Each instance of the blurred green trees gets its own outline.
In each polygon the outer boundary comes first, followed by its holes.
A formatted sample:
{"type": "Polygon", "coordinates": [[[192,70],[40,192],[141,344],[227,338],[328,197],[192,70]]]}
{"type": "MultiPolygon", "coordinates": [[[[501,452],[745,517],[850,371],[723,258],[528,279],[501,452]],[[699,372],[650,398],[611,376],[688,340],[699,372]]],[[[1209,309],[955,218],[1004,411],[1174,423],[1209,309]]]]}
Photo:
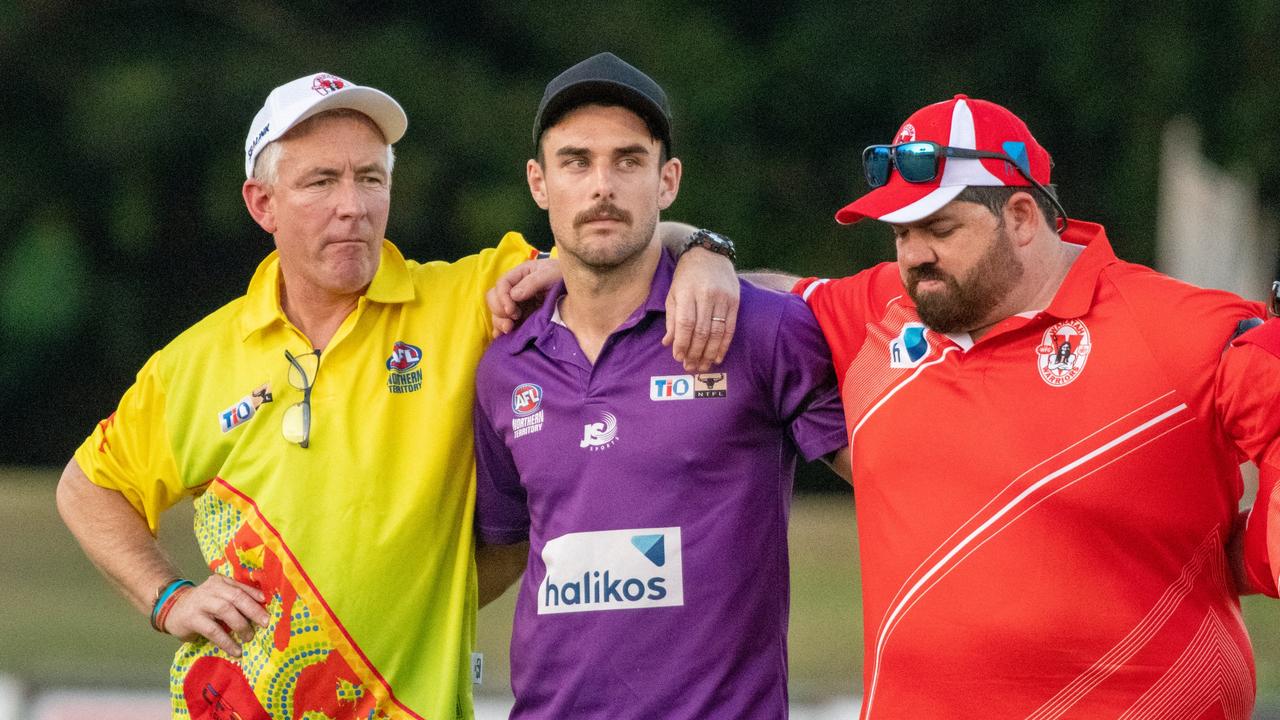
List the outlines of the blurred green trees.
{"type": "Polygon", "coordinates": [[[241,153],[248,123],[272,86],[321,69],[387,90],[406,107],[410,130],[399,144],[390,235],[410,257],[452,259],[494,242],[505,229],[524,229],[538,245],[550,244],[544,220],[523,186],[532,117],[544,83],[563,68],[597,51],[611,49],[657,78],[673,98],[677,152],[687,164],[682,195],[668,215],[722,230],[738,239],[745,264],[823,275],[845,274],[892,255],[887,232],[873,225],[839,228],[830,218],[836,208],[862,191],[858,156],[864,144],[887,141],[911,110],[960,92],[1001,102],[1023,117],[1056,160],[1055,178],[1069,213],[1106,223],[1121,256],[1145,263],[1152,257],[1159,134],[1170,117],[1188,114],[1203,127],[1213,160],[1256,173],[1268,204],[1277,202],[1280,93],[1280,5],[1264,0],[1190,0],[1149,10],[1140,4],[1084,0],[1043,4],[783,1],[766,6],[666,0],[641,3],[448,3],[264,2],[90,3],[20,0],[0,5],[0,214],[8,223],[0,249],[0,400],[5,408],[0,463],[60,463],[117,400],[147,356],[192,322],[240,293],[271,240],[251,222],[240,201],[241,153]]]}

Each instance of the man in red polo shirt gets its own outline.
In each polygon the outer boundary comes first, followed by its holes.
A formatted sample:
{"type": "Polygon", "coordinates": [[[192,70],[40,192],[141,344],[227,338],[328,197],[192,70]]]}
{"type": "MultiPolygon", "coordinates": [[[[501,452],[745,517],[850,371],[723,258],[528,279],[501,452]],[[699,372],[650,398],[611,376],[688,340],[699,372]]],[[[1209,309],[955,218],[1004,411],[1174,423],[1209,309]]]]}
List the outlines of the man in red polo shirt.
{"type": "Polygon", "coordinates": [[[838,212],[837,221],[879,219],[893,229],[898,259],[842,279],[801,281],[794,287],[813,309],[831,345],[850,436],[861,549],[865,628],[864,718],[1247,718],[1254,700],[1253,661],[1227,556],[1242,489],[1237,462],[1247,438],[1268,435],[1258,412],[1224,393],[1250,394],[1247,384],[1218,377],[1224,349],[1263,309],[1228,293],[1195,287],[1116,258],[1100,225],[1068,219],[1049,187],[1051,160],[1020,119],[999,105],[961,96],[920,109],[903,124],[892,144],[868,147],[863,158],[871,191],[838,212]]]}

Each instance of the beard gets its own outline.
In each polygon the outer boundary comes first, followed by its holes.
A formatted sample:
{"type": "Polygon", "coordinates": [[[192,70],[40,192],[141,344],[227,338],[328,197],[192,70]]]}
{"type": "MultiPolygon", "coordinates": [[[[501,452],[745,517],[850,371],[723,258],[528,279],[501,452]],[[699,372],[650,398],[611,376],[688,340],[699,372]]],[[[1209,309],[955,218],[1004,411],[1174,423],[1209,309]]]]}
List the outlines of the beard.
{"type": "Polygon", "coordinates": [[[565,245],[561,250],[571,254],[587,267],[597,272],[610,271],[631,263],[640,257],[653,239],[657,223],[657,213],[634,222],[631,214],[607,201],[602,202],[575,216],[573,222],[574,241],[571,246],[565,245]],[[625,228],[617,238],[607,242],[599,240],[589,241],[580,232],[585,223],[605,218],[615,220],[624,224],[625,228]]]}
{"type": "Polygon", "coordinates": [[[991,314],[1008,295],[1024,274],[1024,267],[1014,249],[1012,241],[1001,224],[996,230],[995,242],[978,260],[962,281],[938,268],[931,262],[907,270],[906,284],[909,295],[915,303],[921,321],[936,332],[945,333],[967,332],[989,323],[991,314]],[[922,293],[918,289],[918,283],[924,280],[937,280],[945,283],[945,289],[922,293]]]}

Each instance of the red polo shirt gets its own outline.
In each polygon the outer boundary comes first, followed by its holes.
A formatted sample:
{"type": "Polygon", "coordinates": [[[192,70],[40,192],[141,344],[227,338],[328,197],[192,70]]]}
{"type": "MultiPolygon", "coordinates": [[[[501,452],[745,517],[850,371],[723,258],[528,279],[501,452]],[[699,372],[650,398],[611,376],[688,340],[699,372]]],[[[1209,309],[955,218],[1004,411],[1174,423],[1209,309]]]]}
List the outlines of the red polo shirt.
{"type": "Polygon", "coordinates": [[[819,320],[832,350],[850,434],[861,549],[865,634],[864,718],[1137,717],[1247,718],[1254,700],[1253,660],[1224,553],[1241,493],[1237,446],[1217,414],[1214,374],[1238,321],[1261,313],[1261,307],[1224,292],[1201,289],[1116,258],[1100,226],[1073,220],[1064,240],[1085,246],[1048,309],[1005,319],[974,344],[967,335],[945,336],[924,328],[892,262],[832,282],[809,279],[796,285],[819,320]]]}

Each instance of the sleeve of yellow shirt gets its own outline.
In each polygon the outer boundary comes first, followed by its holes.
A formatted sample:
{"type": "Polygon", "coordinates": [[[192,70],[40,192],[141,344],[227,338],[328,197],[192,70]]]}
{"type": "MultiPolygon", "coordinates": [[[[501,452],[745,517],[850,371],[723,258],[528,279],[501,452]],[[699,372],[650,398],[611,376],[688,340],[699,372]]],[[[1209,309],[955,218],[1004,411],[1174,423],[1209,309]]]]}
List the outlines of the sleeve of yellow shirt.
{"type": "Polygon", "coordinates": [[[472,284],[469,292],[478,302],[477,308],[482,317],[486,333],[492,334],[492,319],[485,303],[485,293],[497,284],[500,277],[521,263],[534,258],[539,251],[527,242],[521,234],[516,232],[507,232],[496,247],[487,249],[458,261],[457,265],[470,265],[472,284]]]}
{"type": "Polygon", "coordinates": [[[180,500],[187,491],[181,483],[170,445],[165,420],[165,389],[158,373],[160,353],[156,353],[139,372],[133,386],[124,394],[116,411],[100,423],[76,451],[74,458],[83,472],[96,485],[120,492],[145,519],[153,535],[157,532],[160,514],[180,500]]]}

